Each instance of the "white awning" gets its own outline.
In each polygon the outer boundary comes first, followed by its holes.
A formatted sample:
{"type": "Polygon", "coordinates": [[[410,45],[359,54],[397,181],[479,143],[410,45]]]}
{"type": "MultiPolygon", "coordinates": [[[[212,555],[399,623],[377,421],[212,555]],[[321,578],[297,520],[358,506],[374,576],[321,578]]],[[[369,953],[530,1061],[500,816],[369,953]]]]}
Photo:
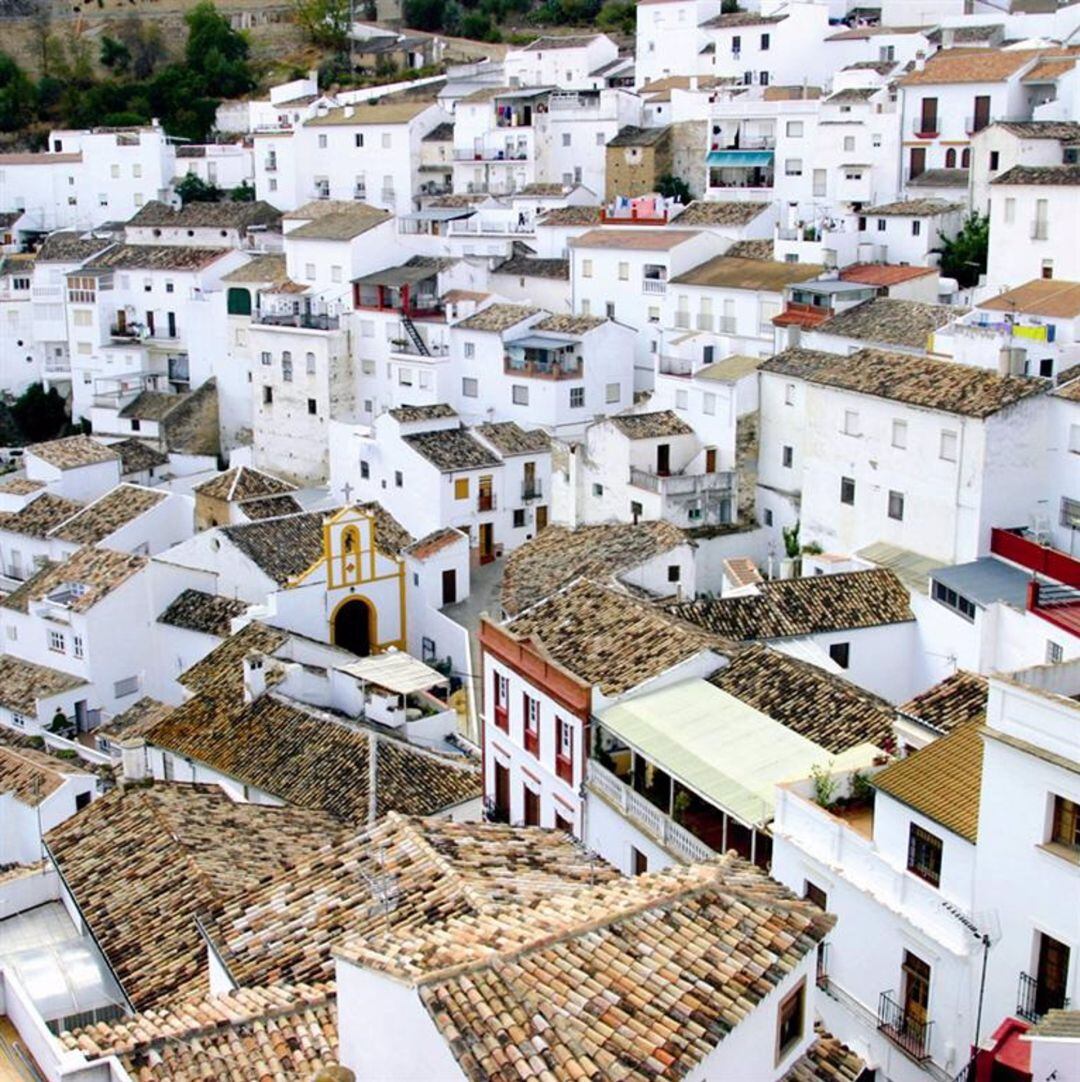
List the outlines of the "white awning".
{"type": "Polygon", "coordinates": [[[422,691],[447,682],[445,678],[438,672],[409,654],[399,651],[391,651],[363,658],[340,667],[344,671],[368,683],[373,684],[397,694],[408,694],[422,691]]]}

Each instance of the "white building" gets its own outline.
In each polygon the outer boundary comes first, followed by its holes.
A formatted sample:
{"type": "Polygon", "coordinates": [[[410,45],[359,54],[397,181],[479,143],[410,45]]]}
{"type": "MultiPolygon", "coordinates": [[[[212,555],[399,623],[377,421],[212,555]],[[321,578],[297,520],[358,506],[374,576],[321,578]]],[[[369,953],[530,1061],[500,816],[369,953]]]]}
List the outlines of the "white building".
{"type": "Polygon", "coordinates": [[[1080,164],[1048,166],[1016,166],[991,181],[990,216],[990,241],[986,284],[995,289],[1008,289],[1035,278],[1062,278],[1074,281],[1080,279],[1080,257],[1071,227],[1080,212],[1080,164]]]}
{"type": "Polygon", "coordinates": [[[1066,163],[1066,150],[1080,143],[1080,123],[1069,120],[1032,120],[994,123],[972,136],[971,206],[983,214],[989,214],[991,207],[991,182],[1017,165],[1031,166],[1054,166],[1066,163]]]}
{"type": "Polygon", "coordinates": [[[508,50],[504,59],[506,78],[511,87],[557,86],[563,91],[598,90],[605,88],[605,71],[618,57],[618,46],[605,34],[593,35],[543,36],[521,48],[508,50]]]}
{"type": "Polygon", "coordinates": [[[969,366],[875,350],[860,350],[847,356],[796,349],[783,352],[761,366],[758,513],[768,508],[779,522],[801,521],[803,543],[816,540],[831,552],[849,554],[880,540],[948,563],[971,559],[987,551],[991,526],[1024,518],[1047,465],[1042,433],[1046,422],[1045,387],[1038,382],[1002,376],[969,366]]]}
{"type": "Polygon", "coordinates": [[[925,266],[936,266],[942,239],[953,237],[962,228],[964,204],[955,202],[945,202],[936,198],[918,198],[860,208],[857,225],[859,245],[857,259],[862,262],[925,266]]]}
{"type": "Polygon", "coordinates": [[[914,754],[869,777],[876,794],[869,808],[864,784],[843,773],[828,792],[807,782],[781,785],[774,829],[773,875],[839,916],[819,977],[829,994],[822,1001],[823,1021],[892,1078],[916,1080],[958,1070],[1001,1018],[1016,1015],[1033,1020],[1076,995],[1079,930],[1075,905],[1076,742],[1068,734],[1076,722],[1075,692],[1080,668],[1076,662],[991,678],[983,728],[977,716],[914,754]],[[848,810],[836,807],[835,797],[853,794],[848,810]],[[869,953],[863,947],[870,938],[883,948],[869,953]]]}

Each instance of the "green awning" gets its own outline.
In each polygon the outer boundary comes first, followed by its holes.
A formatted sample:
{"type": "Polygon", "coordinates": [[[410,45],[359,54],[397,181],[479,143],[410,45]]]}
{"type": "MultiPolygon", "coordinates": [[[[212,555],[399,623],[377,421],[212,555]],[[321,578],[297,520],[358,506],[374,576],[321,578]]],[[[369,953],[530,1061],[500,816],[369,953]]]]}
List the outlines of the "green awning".
{"type": "Polygon", "coordinates": [[[770,150],[745,151],[741,150],[716,150],[708,152],[707,161],[708,166],[729,167],[766,167],[773,165],[774,152],[770,150]]]}

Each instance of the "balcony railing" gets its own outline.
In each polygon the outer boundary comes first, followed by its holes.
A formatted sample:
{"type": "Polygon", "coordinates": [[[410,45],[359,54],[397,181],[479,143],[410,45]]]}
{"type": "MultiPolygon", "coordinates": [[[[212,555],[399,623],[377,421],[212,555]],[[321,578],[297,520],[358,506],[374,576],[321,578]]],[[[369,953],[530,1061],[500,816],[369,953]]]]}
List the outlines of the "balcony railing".
{"type": "Polygon", "coordinates": [[[539,480],[527,481],[522,483],[521,494],[522,501],[528,501],[542,498],[542,486],[539,480]]]}
{"type": "Polygon", "coordinates": [[[258,313],[254,318],[255,323],[264,325],[288,327],[326,331],[339,329],[341,317],[325,314],[301,313],[287,313],[283,314],[269,313],[258,313]]]}
{"type": "Polygon", "coordinates": [[[615,807],[629,820],[679,859],[692,863],[708,860],[716,855],[712,849],[594,760],[588,762],[588,783],[591,788],[615,807]]]}
{"type": "Polygon", "coordinates": [[[1068,1009],[1069,1001],[1060,990],[1050,990],[1040,985],[1037,979],[1021,971],[1019,976],[1017,996],[1017,1007],[1016,1012],[1019,1017],[1032,1022],[1038,1022],[1050,1009],[1068,1009]]]}
{"type": "Polygon", "coordinates": [[[477,510],[482,512],[496,509],[496,497],[494,493],[480,493],[477,497],[477,510]]]}
{"type": "Polygon", "coordinates": [[[665,498],[692,497],[707,493],[728,493],[733,491],[735,475],[733,471],[719,471],[710,473],[661,475],[637,468],[630,467],[630,485],[659,494],[665,498]]]}
{"type": "Polygon", "coordinates": [[[964,129],[967,134],[973,134],[989,126],[992,122],[988,116],[974,117],[976,116],[970,116],[965,118],[965,122],[964,129]]]}
{"type": "Polygon", "coordinates": [[[1030,235],[1032,240],[1046,240],[1048,237],[1048,222],[1036,219],[1031,224],[1031,228],[1030,235]]]}
{"type": "Polygon", "coordinates": [[[277,169],[277,163],[276,158],[269,157],[264,160],[264,169],[268,172],[275,172],[277,169]]]}
{"type": "Polygon", "coordinates": [[[922,1062],[930,1058],[930,1040],[933,1022],[916,1018],[895,1000],[890,992],[882,992],[879,997],[878,1014],[878,1029],[894,1043],[915,1060],[922,1062]]]}
{"type": "Polygon", "coordinates": [[[912,126],[912,133],[919,138],[936,138],[940,132],[940,123],[937,118],[929,118],[925,119],[920,116],[913,119],[912,126]]]}
{"type": "Polygon", "coordinates": [[[659,374],[690,377],[693,371],[693,362],[688,358],[677,357],[661,354],[659,362],[659,374]]]}
{"type": "Polygon", "coordinates": [[[583,364],[580,358],[574,358],[570,367],[566,367],[564,362],[554,364],[538,361],[514,360],[508,355],[504,355],[504,373],[525,378],[536,378],[557,380],[581,378],[583,368],[583,364]]]}
{"type": "Polygon", "coordinates": [[[667,280],[660,279],[646,278],[642,280],[642,293],[652,295],[666,295],[667,280]]]}

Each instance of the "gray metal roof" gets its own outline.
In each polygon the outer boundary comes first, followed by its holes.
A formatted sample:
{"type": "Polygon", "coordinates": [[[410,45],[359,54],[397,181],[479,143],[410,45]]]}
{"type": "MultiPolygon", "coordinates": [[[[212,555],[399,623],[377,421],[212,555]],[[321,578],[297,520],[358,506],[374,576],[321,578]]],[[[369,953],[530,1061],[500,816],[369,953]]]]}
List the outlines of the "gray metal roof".
{"type": "Polygon", "coordinates": [[[974,561],[949,567],[942,567],[931,571],[931,578],[954,590],[961,595],[983,608],[998,601],[1022,610],[1026,605],[1027,585],[1031,578],[1030,573],[991,557],[983,557],[974,561]]]}

